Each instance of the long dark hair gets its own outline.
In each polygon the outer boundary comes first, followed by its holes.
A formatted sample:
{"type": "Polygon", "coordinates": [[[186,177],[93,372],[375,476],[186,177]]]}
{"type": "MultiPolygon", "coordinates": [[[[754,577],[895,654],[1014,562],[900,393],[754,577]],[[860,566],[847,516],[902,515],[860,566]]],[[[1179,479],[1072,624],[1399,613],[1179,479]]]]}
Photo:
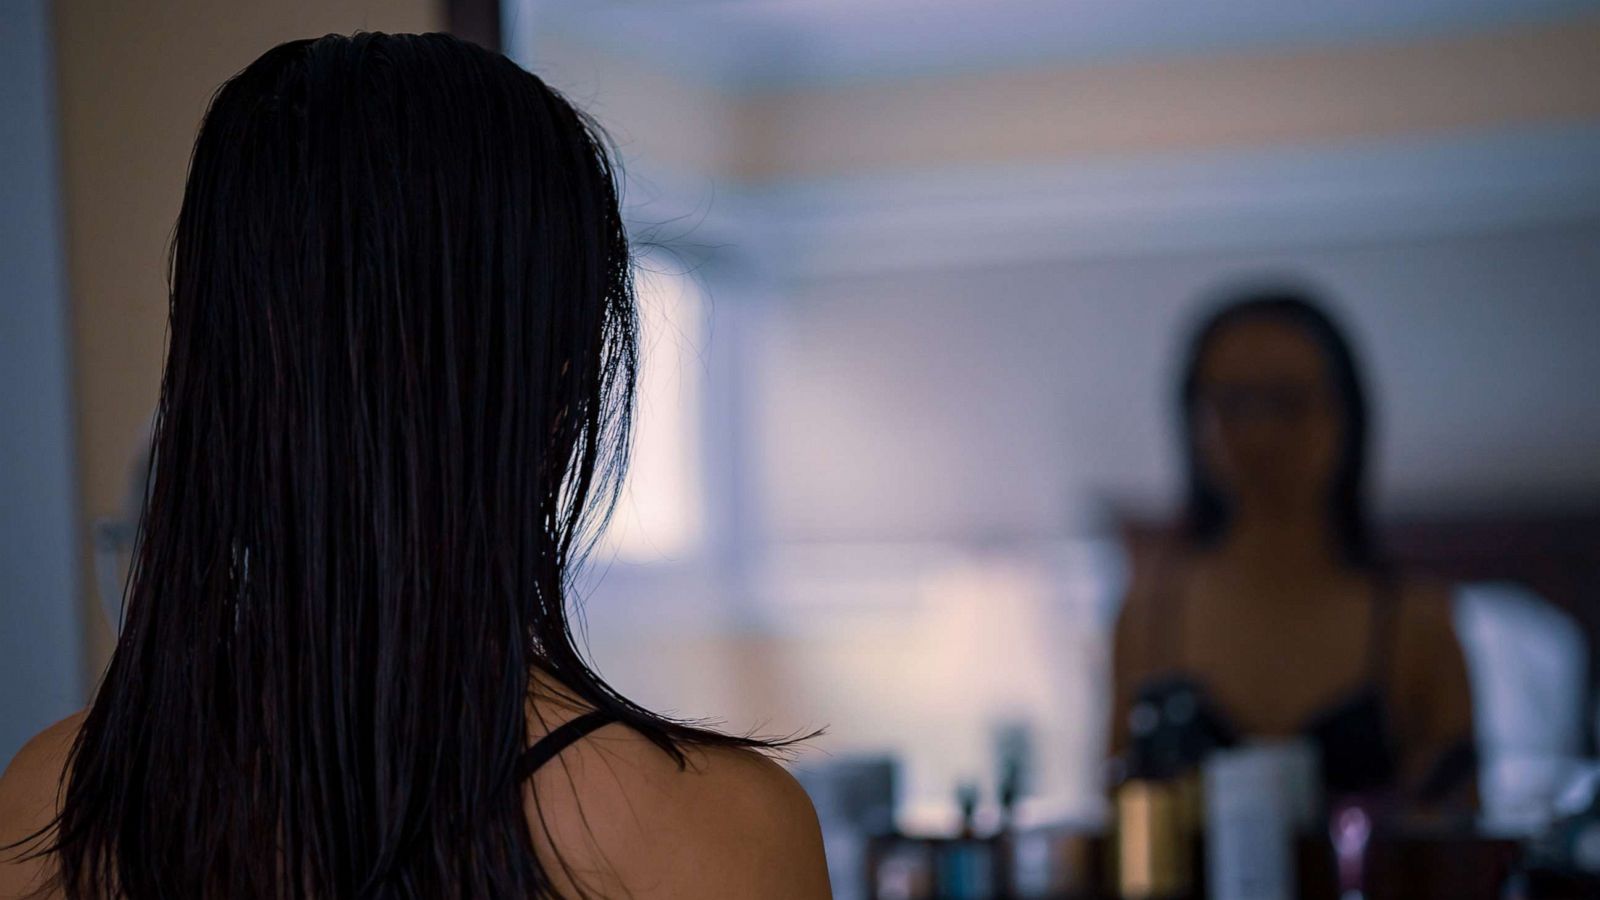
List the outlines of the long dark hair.
{"type": "Polygon", "coordinates": [[[768,747],[764,742],[703,731],[653,715],[619,695],[586,664],[567,615],[570,578],[612,505],[623,471],[637,360],[631,261],[611,162],[596,129],[556,92],[503,57],[445,35],[360,34],[296,41],[272,49],[219,89],[198,136],[172,249],[169,349],[155,430],[151,485],[126,596],[126,621],[116,652],[70,756],[70,776],[49,847],[67,897],[549,897],[550,879],[537,860],[516,772],[535,670],[645,735],[681,763],[683,742],[768,747]]]}
{"type": "Polygon", "coordinates": [[[1328,518],[1346,563],[1364,568],[1377,565],[1367,514],[1365,495],[1369,414],[1365,390],[1353,347],[1313,291],[1297,285],[1235,289],[1219,296],[1213,308],[1195,330],[1188,346],[1178,398],[1187,473],[1186,529],[1190,541],[1202,546],[1216,542],[1226,533],[1232,515],[1228,497],[1209,475],[1197,443],[1196,418],[1200,368],[1204,357],[1218,336],[1229,328],[1245,322],[1272,321],[1295,327],[1317,346],[1323,358],[1342,427],[1339,455],[1328,497],[1328,518]]]}

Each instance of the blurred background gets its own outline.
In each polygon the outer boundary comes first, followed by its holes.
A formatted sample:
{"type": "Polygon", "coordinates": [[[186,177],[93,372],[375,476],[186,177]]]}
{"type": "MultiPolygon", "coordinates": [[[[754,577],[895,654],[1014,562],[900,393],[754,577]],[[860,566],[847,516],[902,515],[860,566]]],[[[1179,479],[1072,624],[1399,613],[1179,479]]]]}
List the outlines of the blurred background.
{"type": "MultiPolygon", "coordinates": [[[[897,761],[896,817],[905,828],[953,828],[957,786],[970,781],[989,805],[1003,753],[1026,759],[1025,815],[1091,823],[1104,820],[1111,630],[1138,536],[1173,519],[1183,483],[1175,395],[1182,344],[1208,290],[1238,276],[1287,275],[1318,285],[1352,333],[1375,400],[1375,508],[1394,556],[1461,585],[1458,597],[1512,595],[1552,611],[1558,660],[1526,683],[1570,696],[1571,714],[1535,755],[1577,759],[1594,753],[1593,651],[1600,624],[1600,4],[1586,0],[1355,0],[1319,4],[1145,0],[323,0],[308,2],[5,0],[0,7],[0,600],[0,756],[85,701],[111,651],[106,596],[115,597],[139,488],[133,479],[159,383],[165,331],[164,257],[197,124],[214,87],[274,43],[337,30],[449,30],[502,49],[593,113],[619,147],[647,317],[642,416],[630,486],[583,591],[592,653],[600,671],[645,706],[772,734],[828,729],[801,751],[800,769],[868,757],[897,761]]],[[[1462,637],[1478,690],[1490,660],[1522,651],[1462,637]]]]}

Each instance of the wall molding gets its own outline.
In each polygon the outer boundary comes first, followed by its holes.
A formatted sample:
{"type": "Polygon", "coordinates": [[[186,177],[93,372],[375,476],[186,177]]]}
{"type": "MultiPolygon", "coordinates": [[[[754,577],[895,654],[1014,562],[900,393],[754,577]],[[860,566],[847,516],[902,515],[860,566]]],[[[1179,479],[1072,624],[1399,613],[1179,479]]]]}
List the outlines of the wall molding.
{"type": "Polygon", "coordinates": [[[655,239],[689,248],[690,255],[762,268],[779,280],[840,277],[906,269],[985,266],[1067,259],[1110,258],[1396,241],[1550,227],[1600,220],[1600,123],[1350,143],[1328,146],[1226,151],[1059,165],[980,167],[731,185],[702,176],[681,177],[636,163],[626,196],[632,221],[655,239]]]}

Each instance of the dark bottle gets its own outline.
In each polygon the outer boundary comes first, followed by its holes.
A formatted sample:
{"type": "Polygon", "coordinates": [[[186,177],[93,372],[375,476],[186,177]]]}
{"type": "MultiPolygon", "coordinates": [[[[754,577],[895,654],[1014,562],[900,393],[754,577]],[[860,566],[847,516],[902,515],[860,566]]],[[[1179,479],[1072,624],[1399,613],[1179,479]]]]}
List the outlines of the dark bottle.
{"type": "Polygon", "coordinates": [[[1130,749],[1123,761],[1123,776],[1115,792],[1116,836],[1115,888],[1119,896],[1141,900],[1173,900],[1200,896],[1203,882],[1201,764],[1213,750],[1234,744],[1233,732],[1211,709],[1202,691],[1189,680],[1171,679],[1147,685],[1129,712],[1130,749]]]}

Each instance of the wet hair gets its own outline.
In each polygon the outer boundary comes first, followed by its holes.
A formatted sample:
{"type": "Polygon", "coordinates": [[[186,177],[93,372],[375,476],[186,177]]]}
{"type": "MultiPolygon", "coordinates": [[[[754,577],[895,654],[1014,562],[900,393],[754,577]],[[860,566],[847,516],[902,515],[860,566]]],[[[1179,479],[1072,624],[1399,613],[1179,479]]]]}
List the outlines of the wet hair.
{"type": "Polygon", "coordinates": [[[424,898],[552,896],[551,877],[537,858],[516,765],[525,747],[536,671],[653,741],[682,765],[685,745],[772,746],[663,719],[620,696],[587,664],[568,612],[574,574],[613,505],[625,464],[636,369],[636,315],[630,253],[612,164],[598,130],[560,95],[504,57],[445,35],[359,34],[289,42],[266,52],[216,93],[196,142],[170,257],[169,344],[154,435],[148,503],[139,527],[119,644],[73,747],[58,820],[40,836],[67,897],[424,898]]]}
{"type": "Polygon", "coordinates": [[[1188,539],[1199,546],[1211,545],[1226,535],[1231,517],[1230,497],[1212,479],[1198,446],[1196,420],[1200,370],[1206,354],[1219,336],[1232,327],[1249,322],[1273,322],[1292,327],[1312,341],[1321,354],[1341,424],[1339,453],[1328,495],[1328,518],[1342,555],[1349,564],[1365,567],[1377,565],[1364,494],[1369,428],[1368,403],[1355,353],[1348,339],[1313,291],[1299,286],[1274,286],[1237,289],[1221,295],[1194,331],[1188,346],[1178,398],[1187,476],[1185,525],[1188,539]]]}

